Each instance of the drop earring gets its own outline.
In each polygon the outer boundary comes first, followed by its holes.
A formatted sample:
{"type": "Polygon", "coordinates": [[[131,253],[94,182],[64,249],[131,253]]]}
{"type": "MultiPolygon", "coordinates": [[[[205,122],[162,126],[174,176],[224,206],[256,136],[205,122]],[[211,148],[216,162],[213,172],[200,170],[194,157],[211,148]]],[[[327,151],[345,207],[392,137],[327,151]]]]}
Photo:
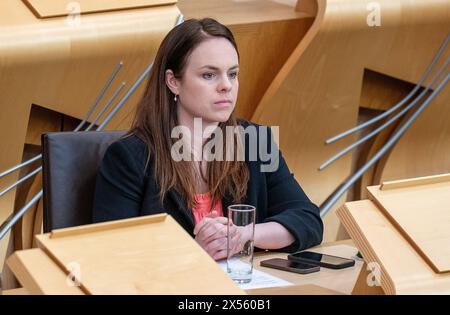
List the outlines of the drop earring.
{"type": "Polygon", "coordinates": [[[176,103],[177,101],[177,95],[175,93],[174,100],[176,103]]]}

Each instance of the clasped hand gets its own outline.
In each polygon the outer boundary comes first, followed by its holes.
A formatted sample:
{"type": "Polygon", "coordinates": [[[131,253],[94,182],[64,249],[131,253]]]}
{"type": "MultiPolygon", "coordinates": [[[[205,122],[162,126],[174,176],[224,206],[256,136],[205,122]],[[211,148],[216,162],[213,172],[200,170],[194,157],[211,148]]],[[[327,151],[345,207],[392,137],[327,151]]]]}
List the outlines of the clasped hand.
{"type": "Polygon", "coordinates": [[[249,231],[244,227],[240,227],[233,225],[229,219],[225,217],[217,217],[216,211],[212,211],[210,215],[204,218],[195,226],[194,231],[195,239],[200,246],[215,260],[219,260],[227,258],[227,228],[229,224],[231,238],[230,239],[230,256],[242,250],[243,246],[250,238],[249,231]]]}

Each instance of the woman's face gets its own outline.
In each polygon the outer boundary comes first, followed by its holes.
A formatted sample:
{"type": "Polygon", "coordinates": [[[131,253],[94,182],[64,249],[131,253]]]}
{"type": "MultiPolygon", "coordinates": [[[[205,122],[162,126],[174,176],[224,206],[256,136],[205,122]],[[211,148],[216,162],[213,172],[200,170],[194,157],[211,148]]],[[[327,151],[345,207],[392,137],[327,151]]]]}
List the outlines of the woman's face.
{"type": "Polygon", "coordinates": [[[166,71],[166,81],[172,92],[178,95],[177,108],[178,119],[180,123],[186,122],[190,124],[194,118],[202,118],[202,123],[207,124],[227,121],[232,112],[236,103],[238,91],[238,56],[234,47],[227,39],[215,37],[202,42],[192,52],[187,61],[183,77],[179,80],[174,78],[171,70],[166,71]]]}

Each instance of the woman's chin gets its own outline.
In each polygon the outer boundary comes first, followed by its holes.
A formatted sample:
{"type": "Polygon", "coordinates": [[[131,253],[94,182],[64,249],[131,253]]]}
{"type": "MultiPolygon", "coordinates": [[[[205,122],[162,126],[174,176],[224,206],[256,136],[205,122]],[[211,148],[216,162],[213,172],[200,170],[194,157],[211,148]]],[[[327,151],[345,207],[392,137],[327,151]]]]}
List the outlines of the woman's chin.
{"type": "Polygon", "coordinates": [[[222,115],[218,116],[216,120],[215,121],[219,123],[225,122],[229,119],[230,115],[230,114],[226,115],[222,115]]]}
{"type": "Polygon", "coordinates": [[[203,120],[205,122],[215,122],[217,123],[226,122],[229,118],[231,114],[232,113],[216,113],[218,114],[209,115],[205,117],[204,115],[203,120]]]}

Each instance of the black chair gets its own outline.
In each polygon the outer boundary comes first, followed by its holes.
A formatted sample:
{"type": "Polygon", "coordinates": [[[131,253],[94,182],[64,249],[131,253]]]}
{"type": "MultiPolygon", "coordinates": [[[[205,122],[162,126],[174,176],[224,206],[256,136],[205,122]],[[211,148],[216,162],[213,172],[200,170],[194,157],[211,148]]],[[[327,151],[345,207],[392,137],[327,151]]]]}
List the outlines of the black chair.
{"type": "Polygon", "coordinates": [[[44,212],[43,216],[44,232],[49,232],[56,229],[81,225],[92,223],[92,208],[97,172],[105,152],[109,145],[124,135],[125,131],[113,131],[99,132],[94,131],[90,132],[61,132],[42,134],[44,212]]]}

